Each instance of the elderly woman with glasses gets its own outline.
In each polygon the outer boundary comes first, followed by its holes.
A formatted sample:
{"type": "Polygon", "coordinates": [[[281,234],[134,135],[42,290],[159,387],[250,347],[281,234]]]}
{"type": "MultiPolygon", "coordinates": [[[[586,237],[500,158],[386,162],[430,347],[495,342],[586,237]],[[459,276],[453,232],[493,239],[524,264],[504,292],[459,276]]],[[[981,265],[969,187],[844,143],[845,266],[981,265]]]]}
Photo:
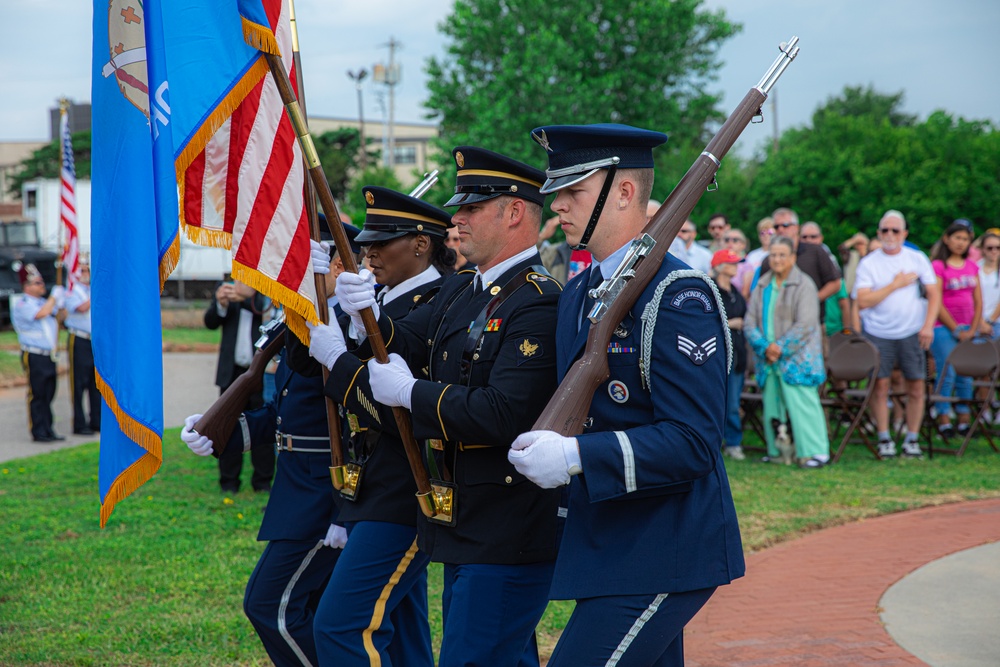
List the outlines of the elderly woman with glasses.
{"type": "Polygon", "coordinates": [[[768,450],[767,461],[775,460],[779,453],[775,443],[775,422],[790,423],[799,465],[804,468],[820,468],[829,461],[829,443],[825,417],[817,389],[826,379],[822,350],[822,333],[819,323],[819,302],[815,283],[796,266],[794,244],[788,237],[775,237],[770,245],[770,271],[761,277],[752,292],[744,323],[745,336],[755,355],[757,379],[763,391],[765,437],[768,450]]]}

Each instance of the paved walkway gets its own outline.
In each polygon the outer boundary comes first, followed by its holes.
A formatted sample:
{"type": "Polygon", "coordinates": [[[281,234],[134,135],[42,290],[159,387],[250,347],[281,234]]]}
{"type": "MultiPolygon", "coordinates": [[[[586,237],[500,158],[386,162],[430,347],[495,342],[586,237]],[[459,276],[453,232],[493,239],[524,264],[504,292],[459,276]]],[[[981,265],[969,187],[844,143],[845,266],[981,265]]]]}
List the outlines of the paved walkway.
{"type": "Polygon", "coordinates": [[[773,665],[817,666],[836,665],[887,667],[929,664],[933,667],[1000,665],[997,623],[1000,619],[1000,601],[995,592],[1000,584],[1000,563],[990,560],[992,567],[966,568],[962,558],[936,559],[1000,540],[1000,498],[939,506],[889,515],[823,530],[749,556],[747,576],[720,589],[688,627],[684,638],[688,667],[761,667],[773,665]],[[958,587],[963,581],[965,594],[950,603],[962,607],[963,614],[949,613],[929,591],[958,587]],[[993,629],[988,635],[969,636],[962,619],[969,616],[987,618],[993,629]],[[934,561],[935,578],[906,576],[934,561]],[[892,586],[894,595],[883,596],[892,586]],[[922,654],[927,663],[910,652],[922,654]]]}
{"type": "MultiPolygon", "coordinates": [[[[26,387],[0,388],[0,462],[99,440],[97,436],[72,435],[72,399],[67,374],[58,376],[57,394],[52,405],[55,418],[54,430],[67,437],[65,441],[53,443],[36,443],[31,438],[27,423],[26,387]]],[[[185,416],[205,411],[218,396],[218,388],[214,385],[217,357],[216,353],[164,353],[164,423],[167,428],[182,426],[185,416]]],[[[65,352],[61,363],[65,364],[65,352]]]]}

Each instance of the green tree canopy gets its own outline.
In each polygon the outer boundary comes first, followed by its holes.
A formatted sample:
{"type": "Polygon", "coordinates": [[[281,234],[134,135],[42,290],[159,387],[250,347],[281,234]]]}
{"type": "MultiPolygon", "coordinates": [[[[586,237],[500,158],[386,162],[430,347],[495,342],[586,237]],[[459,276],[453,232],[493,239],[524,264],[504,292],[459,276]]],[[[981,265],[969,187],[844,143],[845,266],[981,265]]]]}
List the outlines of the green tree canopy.
{"type": "MultiPolygon", "coordinates": [[[[22,185],[28,181],[40,178],[60,178],[61,160],[60,141],[57,139],[34,151],[31,155],[21,162],[21,169],[12,176],[8,192],[15,198],[20,198],[22,185]]],[[[75,172],[78,179],[89,179],[91,170],[90,166],[91,154],[91,131],[80,131],[72,134],[75,172]]]]}
{"type": "MultiPolygon", "coordinates": [[[[663,199],[705,145],[710,127],[726,117],[716,108],[720,97],[707,90],[721,64],[717,56],[719,46],[741,28],[727,21],[724,10],[704,10],[701,0],[607,0],[600,2],[529,0],[456,0],[453,11],[440,27],[448,41],[446,56],[428,61],[428,118],[440,123],[442,132],[437,146],[446,157],[454,146],[468,144],[486,147],[531,164],[544,166],[545,154],[528,136],[539,125],[616,122],[664,131],[672,136],[669,145],[657,151],[658,176],[653,195],[663,199]]],[[[453,182],[454,165],[445,159],[442,178],[453,182]]]]}
{"type": "Polygon", "coordinates": [[[836,244],[859,230],[873,236],[882,213],[895,208],[906,214],[912,241],[927,249],[954,218],[964,217],[974,221],[978,232],[998,224],[996,212],[1000,203],[1000,135],[989,121],[968,121],[938,110],[922,123],[901,112],[902,94],[888,95],[848,88],[841,97],[831,99],[814,114],[812,127],[787,131],[781,137],[780,150],[756,166],[756,171],[743,199],[746,208],[741,213],[748,226],[780,205],[796,209],[802,221],[814,220],[821,225],[828,240],[836,244]]]}

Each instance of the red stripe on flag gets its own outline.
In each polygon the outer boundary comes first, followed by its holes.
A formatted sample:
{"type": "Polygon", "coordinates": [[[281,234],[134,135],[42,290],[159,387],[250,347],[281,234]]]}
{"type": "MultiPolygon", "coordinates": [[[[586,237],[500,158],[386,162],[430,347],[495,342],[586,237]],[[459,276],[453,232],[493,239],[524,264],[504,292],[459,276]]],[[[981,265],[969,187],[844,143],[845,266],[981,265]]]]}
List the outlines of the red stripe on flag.
{"type": "Polygon", "coordinates": [[[206,158],[204,149],[189,166],[185,173],[185,200],[183,204],[186,224],[200,228],[204,222],[203,216],[204,196],[204,174],[206,158]]]}
{"type": "Polygon", "coordinates": [[[254,88],[232,114],[230,121],[230,140],[225,199],[224,228],[228,233],[233,231],[238,210],[239,180],[241,172],[241,166],[247,145],[259,108],[262,89],[268,77],[266,75],[254,88]]]}
{"type": "MultiPolygon", "coordinates": [[[[297,289],[298,285],[302,280],[305,273],[309,259],[304,253],[289,252],[286,256],[277,279],[279,283],[288,286],[293,286],[297,289]]],[[[300,243],[308,246],[310,237],[307,212],[304,206],[296,226],[290,248],[301,247],[300,243]]]]}

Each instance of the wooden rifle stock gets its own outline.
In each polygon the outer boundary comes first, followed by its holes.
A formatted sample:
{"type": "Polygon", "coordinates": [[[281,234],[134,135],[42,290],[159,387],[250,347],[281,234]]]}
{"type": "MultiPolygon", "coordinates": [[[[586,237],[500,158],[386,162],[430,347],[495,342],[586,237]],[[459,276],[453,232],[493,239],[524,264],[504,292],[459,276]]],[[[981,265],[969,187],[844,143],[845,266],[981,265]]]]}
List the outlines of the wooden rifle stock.
{"type": "Polygon", "coordinates": [[[575,436],[582,433],[594,393],[609,376],[607,349],[614,331],[656,274],[673,240],[704,192],[715,182],[715,176],[722,160],[754,117],[761,115],[761,108],[771,87],[798,52],[796,36],[779,48],[782,52],[757,86],[752,87],[644,228],[637,239],[647,235],[656,241],[651,250],[635,265],[635,276],[628,280],[597,322],[590,327],[585,351],[569,370],[534,426],[532,430],[551,430],[566,436],[575,436]]]}
{"type": "Polygon", "coordinates": [[[284,339],[282,335],[274,335],[265,346],[254,354],[249,369],[234,380],[223,393],[202,416],[193,428],[196,432],[209,438],[213,444],[213,452],[216,457],[220,456],[224,450],[239,417],[244,410],[251,395],[263,388],[263,376],[266,366],[283,347],[284,339]]]}

